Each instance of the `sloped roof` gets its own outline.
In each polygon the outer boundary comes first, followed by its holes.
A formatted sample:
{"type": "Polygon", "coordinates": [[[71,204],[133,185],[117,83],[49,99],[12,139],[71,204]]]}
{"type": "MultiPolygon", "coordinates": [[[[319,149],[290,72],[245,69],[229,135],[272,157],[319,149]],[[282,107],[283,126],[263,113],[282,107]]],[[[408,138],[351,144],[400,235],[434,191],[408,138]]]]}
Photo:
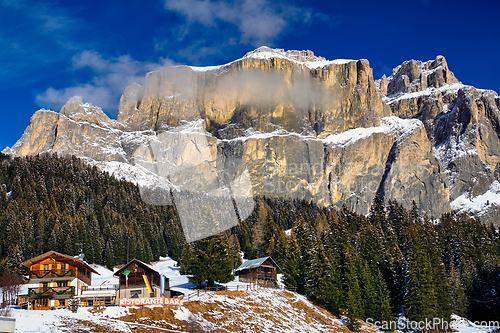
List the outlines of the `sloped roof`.
{"type": "Polygon", "coordinates": [[[160,274],[159,272],[155,270],[152,266],[145,263],[137,259],[133,259],[130,261],[113,274],[113,276],[119,277],[122,272],[126,270],[126,268],[130,266],[131,264],[135,262],[140,266],[141,266],[147,270],[160,274]]]}
{"type": "Polygon", "coordinates": [[[259,267],[268,259],[270,259],[277,268],[280,269],[279,267],[270,256],[266,256],[268,257],[257,258],[257,259],[248,260],[241,264],[235,271],[240,271],[246,269],[255,268],[259,267]]]}
{"type": "Polygon", "coordinates": [[[53,258],[53,259],[68,263],[72,265],[77,267],[82,266],[84,267],[93,273],[100,275],[100,274],[84,261],[78,259],[71,256],[59,253],[55,251],[49,251],[45,253],[33,258],[29,259],[22,263],[22,265],[28,268],[32,267],[31,266],[44,260],[53,258]]]}

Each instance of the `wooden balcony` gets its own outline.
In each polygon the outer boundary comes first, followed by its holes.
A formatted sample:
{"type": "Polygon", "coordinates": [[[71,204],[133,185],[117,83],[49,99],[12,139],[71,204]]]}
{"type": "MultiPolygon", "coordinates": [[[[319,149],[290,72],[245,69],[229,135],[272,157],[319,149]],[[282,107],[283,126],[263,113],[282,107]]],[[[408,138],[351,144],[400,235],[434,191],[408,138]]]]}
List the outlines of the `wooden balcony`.
{"type": "Polygon", "coordinates": [[[61,295],[74,295],[75,291],[75,287],[73,286],[68,286],[66,287],[58,287],[36,288],[28,288],[28,296],[36,298],[39,297],[43,297],[61,295]]]}
{"type": "Polygon", "coordinates": [[[30,279],[55,278],[70,277],[76,277],[77,273],[75,269],[70,269],[68,270],[34,270],[30,271],[30,279]]]}
{"type": "Polygon", "coordinates": [[[83,291],[98,291],[117,290],[119,289],[119,285],[114,285],[116,286],[108,286],[104,287],[98,286],[100,287],[94,286],[82,286],[81,289],[83,291]]]}

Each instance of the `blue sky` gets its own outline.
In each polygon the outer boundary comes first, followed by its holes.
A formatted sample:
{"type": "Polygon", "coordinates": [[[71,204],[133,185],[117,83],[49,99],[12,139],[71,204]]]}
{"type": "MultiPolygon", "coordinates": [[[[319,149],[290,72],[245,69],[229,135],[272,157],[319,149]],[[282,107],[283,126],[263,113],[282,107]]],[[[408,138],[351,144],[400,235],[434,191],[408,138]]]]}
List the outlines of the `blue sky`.
{"type": "Polygon", "coordinates": [[[227,63],[262,45],[287,49],[307,49],[330,60],[339,58],[368,59],[374,71],[375,78],[391,74],[392,68],[409,59],[428,60],[440,55],[445,55],[450,68],[462,83],[500,92],[500,5],[497,0],[471,1],[422,0],[374,1],[316,1],[248,0],[226,1],[207,0],[109,1],[44,1],[0,0],[0,99],[2,103],[0,129],[0,150],[15,143],[21,136],[33,113],[42,107],[58,111],[73,94],[83,96],[83,100],[101,107],[111,117],[115,117],[119,98],[125,86],[133,82],[141,83],[145,73],[163,66],[182,64],[203,66],[227,63]]]}

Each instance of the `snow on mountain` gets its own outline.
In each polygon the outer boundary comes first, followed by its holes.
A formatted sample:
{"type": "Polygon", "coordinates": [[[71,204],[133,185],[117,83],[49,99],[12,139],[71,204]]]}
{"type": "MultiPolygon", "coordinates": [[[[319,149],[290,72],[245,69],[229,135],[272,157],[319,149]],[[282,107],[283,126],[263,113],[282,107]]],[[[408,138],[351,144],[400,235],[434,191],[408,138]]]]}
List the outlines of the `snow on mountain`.
{"type": "Polygon", "coordinates": [[[491,205],[495,205],[500,206],[500,182],[496,180],[489,186],[488,191],[480,195],[474,196],[466,192],[461,195],[450,203],[452,209],[457,210],[461,212],[468,212],[478,216],[484,214],[486,208],[491,205]]]}
{"type": "Polygon", "coordinates": [[[325,58],[316,56],[310,51],[286,51],[282,49],[272,49],[264,46],[257,49],[246,54],[242,59],[248,58],[257,59],[263,59],[267,60],[275,58],[285,59],[291,61],[304,65],[311,69],[315,68],[322,67],[332,64],[344,64],[357,60],[346,59],[326,60],[325,58]]]}
{"type": "MultiPolygon", "coordinates": [[[[90,165],[98,167],[101,171],[106,172],[118,179],[128,181],[133,183],[140,187],[152,188],[153,189],[160,184],[164,184],[169,181],[140,165],[133,165],[124,162],[110,161],[98,161],[88,158],[82,158],[90,165]]],[[[171,183],[170,187],[176,188],[171,183]]]]}
{"type": "Polygon", "coordinates": [[[401,140],[406,135],[411,133],[422,125],[421,121],[417,119],[403,119],[394,116],[390,117],[381,118],[381,125],[367,128],[360,127],[336,134],[331,134],[323,138],[317,138],[312,135],[306,135],[287,131],[282,128],[276,130],[272,132],[266,133],[249,129],[243,132],[242,136],[232,139],[223,139],[218,141],[225,142],[229,142],[240,141],[244,142],[252,139],[257,140],[268,139],[274,137],[296,137],[305,140],[313,140],[334,146],[344,147],[354,143],[359,140],[367,138],[377,133],[383,133],[389,135],[397,135],[401,140]]]}
{"type": "Polygon", "coordinates": [[[390,105],[403,99],[407,99],[416,98],[423,96],[429,96],[434,95],[439,93],[450,92],[455,92],[466,86],[458,82],[453,84],[447,85],[438,88],[430,87],[424,90],[420,91],[405,93],[400,95],[383,97],[385,102],[390,105]]]}
{"type": "Polygon", "coordinates": [[[201,67],[193,66],[188,66],[194,71],[199,72],[203,72],[215,70],[219,69],[224,66],[228,65],[227,63],[226,65],[222,65],[208,66],[201,67]]]}
{"type": "Polygon", "coordinates": [[[332,64],[341,65],[358,60],[346,59],[325,60],[325,58],[316,56],[310,51],[286,51],[283,49],[273,49],[266,46],[262,46],[253,51],[249,52],[241,58],[232,62],[222,65],[201,67],[189,66],[193,71],[202,72],[217,70],[229,65],[242,59],[261,59],[266,60],[275,59],[275,58],[288,60],[307,67],[311,69],[321,68],[332,64]]]}
{"type": "Polygon", "coordinates": [[[386,117],[381,119],[381,126],[366,128],[357,128],[349,130],[339,134],[330,135],[322,139],[323,142],[338,146],[344,147],[357,141],[358,140],[367,138],[377,133],[382,133],[390,135],[396,135],[400,140],[417,129],[418,128],[423,125],[421,121],[417,119],[403,119],[396,117],[386,117]]]}

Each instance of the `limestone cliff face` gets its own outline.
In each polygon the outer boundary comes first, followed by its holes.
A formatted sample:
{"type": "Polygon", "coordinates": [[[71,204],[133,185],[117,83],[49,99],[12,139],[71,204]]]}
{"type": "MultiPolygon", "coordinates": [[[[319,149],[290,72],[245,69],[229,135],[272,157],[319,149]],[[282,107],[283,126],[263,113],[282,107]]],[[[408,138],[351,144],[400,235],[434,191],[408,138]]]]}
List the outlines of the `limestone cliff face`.
{"type": "Polygon", "coordinates": [[[208,70],[184,66],[165,68],[147,75],[144,87],[133,85],[127,88],[120,102],[117,121],[126,123],[131,130],[167,130],[183,121],[202,119],[206,122],[209,131],[226,138],[234,138],[249,128],[269,133],[278,127],[298,133],[314,131],[317,137],[358,127],[377,126],[381,118],[390,115],[390,110],[384,105],[373,80],[372,72],[367,60],[353,61],[329,62],[315,56],[309,51],[287,53],[265,48],[260,48],[231,63],[208,70]]]}
{"type": "Polygon", "coordinates": [[[51,152],[56,140],[57,132],[57,124],[59,117],[58,113],[49,110],[41,109],[34,114],[31,119],[28,127],[21,138],[12,149],[13,152],[22,156],[31,155],[46,152],[51,152]]]}
{"type": "Polygon", "coordinates": [[[401,138],[393,145],[387,159],[386,168],[383,178],[380,185],[380,191],[387,198],[398,201],[406,207],[411,207],[413,200],[424,214],[435,215],[450,210],[449,199],[449,192],[447,180],[439,162],[435,157],[424,126],[421,125],[405,137],[401,138]]]}
{"type": "MultiPolygon", "coordinates": [[[[441,56],[429,62],[409,61],[397,67],[391,76],[375,81],[367,60],[340,60],[328,61],[308,51],[287,51],[262,47],[229,64],[202,68],[183,66],[165,68],[148,74],[144,86],[134,84],[127,87],[119,102],[117,120],[110,119],[98,108],[73,97],[58,113],[42,110],[36,112],[23,136],[10,151],[14,154],[27,155],[45,152],[76,155],[122,178],[150,187],[164,186],[219,195],[244,192],[238,184],[248,184],[247,194],[309,199],[326,206],[340,207],[344,204],[362,214],[367,214],[377,190],[386,200],[395,199],[409,209],[413,200],[424,213],[437,216],[452,209],[461,209],[478,198],[494,198],[500,190],[500,123],[499,114],[500,100],[494,92],[478,90],[459,83],[441,56]]],[[[476,213],[488,221],[492,215],[481,208],[476,213]]],[[[490,213],[497,209],[496,200],[489,199],[490,213]]]]}
{"type": "Polygon", "coordinates": [[[437,159],[446,176],[449,189],[451,209],[464,210],[481,217],[485,222],[493,222],[498,225],[497,212],[500,201],[500,194],[497,190],[500,158],[500,115],[499,111],[500,99],[494,91],[482,90],[461,84],[449,70],[444,58],[440,56],[434,60],[424,63],[411,60],[395,69],[392,76],[377,82],[385,101],[391,108],[394,114],[402,118],[411,118],[420,119],[424,124],[427,136],[437,159]]]}

